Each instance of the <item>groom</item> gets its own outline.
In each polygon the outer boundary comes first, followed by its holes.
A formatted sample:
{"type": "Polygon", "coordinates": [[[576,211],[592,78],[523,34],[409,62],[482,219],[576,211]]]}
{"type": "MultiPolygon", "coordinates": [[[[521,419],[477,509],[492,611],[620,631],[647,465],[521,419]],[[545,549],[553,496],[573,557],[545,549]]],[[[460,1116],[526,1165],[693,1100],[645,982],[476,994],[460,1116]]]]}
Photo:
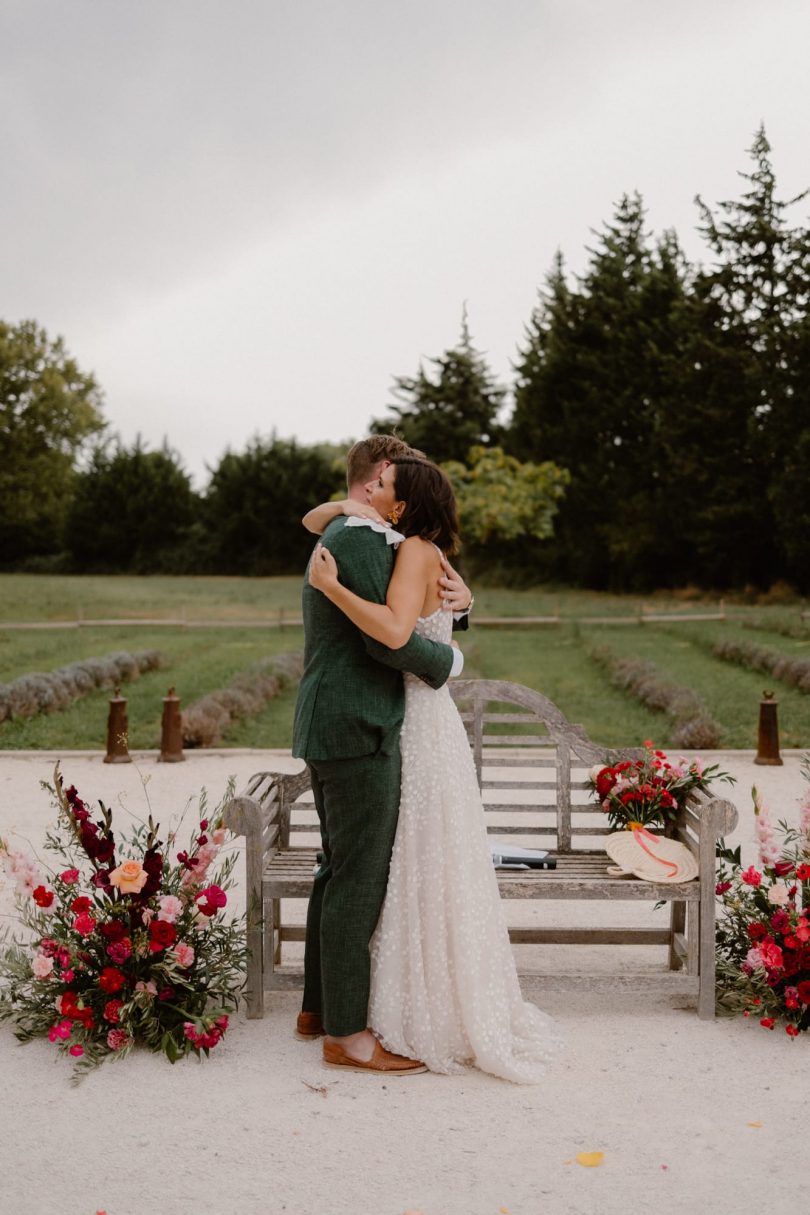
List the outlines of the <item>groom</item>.
{"type": "MultiPolygon", "coordinates": [[[[332,1065],[379,1073],[404,1074],[425,1070],[423,1064],[386,1051],[367,1029],[370,976],[369,945],[385,895],[400,800],[399,736],[404,713],[403,671],[410,671],[436,689],[460,671],[463,660],[456,649],[415,635],[399,650],[390,650],[364,635],[323,595],[304,582],[305,666],[295,710],[293,755],[307,760],[323,842],[323,860],[316,874],[307,915],[304,1001],[297,1025],[298,1036],[312,1038],[325,1031],[324,1060],[332,1065]]],[[[367,600],[384,603],[396,553],[383,532],[368,526],[348,526],[345,515],[331,521],[321,540],[337,560],[341,582],[367,600]]],[[[392,436],[376,436],[353,446],[346,459],[350,498],[366,502],[365,486],[406,446],[392,436]]],[[[467,603],[470,593],[452,569],[444,576],[457,600],[467,603]]]]}

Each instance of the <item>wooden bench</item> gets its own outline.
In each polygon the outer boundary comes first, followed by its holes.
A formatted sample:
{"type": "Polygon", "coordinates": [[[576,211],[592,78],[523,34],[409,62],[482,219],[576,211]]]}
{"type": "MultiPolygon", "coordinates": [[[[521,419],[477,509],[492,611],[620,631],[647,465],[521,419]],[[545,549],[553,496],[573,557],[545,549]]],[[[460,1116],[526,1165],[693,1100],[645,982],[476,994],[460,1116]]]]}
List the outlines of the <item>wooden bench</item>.
{"type": "MultiPolygon", "coordinates": [[[[450,685],[469,735],[484,804],[487,829],[494,841],[547,848],[557,858],[556,870],[498,871],[500,893],[504,899],[615,900],[667,901],[670,905],[669,927],[510,927],[510,939],[518,944],[665,945],[666,959],[659,972],[596,975],[590,973],[532,976],[543,988],[647,991],[695,998],[700,1018],[713,1018],[715,1010],[715,841],[735,828],[738,814],[732,802],[700,794],[692,795],[673,832],[699,858],[699,878],[677,885],[609,875],[609,859],[599,846],[599,837],[609,833],[605,816],[589,796],[588,771],[607,757],[637,758],[640,751],[611,752],[589,741],[581,727],[568,722],[554,704],[537,691],[509,682],[459,679],[450,685]]],[[[262,1017],[264,991],[302,987],[303,968],[282,964],[284,942],[304,940],[304,925],[283,922],[284,900],[309,898],[316,863],[318,827],[307,770],[299,774],[257,773],[225,809],[225,825],[246,840],[248,979],[248,1017],[262,1017]]]]}

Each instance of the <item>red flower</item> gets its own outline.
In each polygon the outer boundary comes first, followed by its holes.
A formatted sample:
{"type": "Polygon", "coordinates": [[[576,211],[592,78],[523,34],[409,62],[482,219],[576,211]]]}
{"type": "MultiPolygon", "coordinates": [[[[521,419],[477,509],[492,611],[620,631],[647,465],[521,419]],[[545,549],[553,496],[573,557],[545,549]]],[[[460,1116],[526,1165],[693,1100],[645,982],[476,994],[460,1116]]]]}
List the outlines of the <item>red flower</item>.
{"type": "Polygon", "coordinates": [[[112,919],[102,924],[100,930],[103,936],[109,941],[120,941],[126,934],[126,928],[120,920],[112,919]]]}
{"type": "Polygon", "coordinates": [[[798,999],[805,1005],[810,1004],[810,980],[803,980],[797,984],[798,999]]]}
{"type": "Polygon", "coordinates": [[[103,1015],[106,1020],[112,1023],[118,1023],[120,1018],[119,1016],[120,1010],[123,1006],[123,1000],[114,999],[107,1002],[104,1008],[103,1015]]]}
{"type": "Polygon", "coordinates": [[[796,1025],[792,1024],[788,1024],[786,1027],[786,1032],[789,1036],[793,1037],[797,1037],[800,1031],[796,1025]]]}
{"type": "Polygon", "coordinates": [[[49,890],[43,885],[39,885],[32,891],[32,896],[36,904],[41,907],[46,908],[51,906],[54,900],[54,892],[49,890]]]}
{"type": "Polygon", "coordinates": [[[104,967],[98,981],[99,986],[104,993],[113,994],[121,989],[125,982],[125,976],[117,969],[113,967],[104,967]]]}
{"type": "Polygon", "coordinates": [[[782,950],[774,941],[766,940],[759,945],[760,952],[765,966],[769,969],[777,969],[783,966],[783,955],[782,950]]]}
{"type": "Polygon", "coordinates": [[[762,874],[753,866],[749,866],[741,875],[742,881],[757,888],[761,884],[762,878],[762,874]]]}
{"type": "Polygon", "coordinates": [[[781,877],[786,876],[792,872],[794,867],[792,862],[788,861],[779,861],[774,864],[773,869],[776,876],[781,877]]]}
{"type": "Polygon", "coordinates": [[[174,925],[166,921],[154,919],[149,924],[149,933],[150,937],[149,946],[151,951],[158,952],[174,944],[177,938],[177,931],[174,925]]]}
{"type": "Polygon", "coordinates": [[[762,922],[752,922],[747,927],[747,931],[750,939],[756,941],[764,938],[767,934],[767,927],[762,922]]]}
{"type": "Polygon", "coordinates": [[[764,1028],[771,1030],[773,1030],[775,1022],[773,1018],[767,1017],[760,1020],[760,1025],[764,1028]]]}
{"type": "Polygon", "coordinates": [[[91,916],[85,912],[81,912],[73,921],[73,926],[74,930],[84,937],[88,936],[93,933],[96,926],[96,920],[91,916]]]}
{"type": "Polygon", "coordinates": [[[89,911],[91,904],[91,900],[85,896],[78,896],[70,902],[70,909],[76,914],[89,911]]]}
{"type": "Polygon", "coordinates": [[[796,868],[796,877],[801,881],[806,881],[810,880],[810,864],[802,863],[796,868]]]}
{"type": "Polygon", "coordinates": [[[770,923],[772,931],[782,934],[789,930],[790,926],[790,918],[785,910],[781,909],[772,916],[770,923]]]}
{"type": "Polygon", "coordinates": [[[728,881],[717,882],[715,889],[715,895],[720,896],[732,888],[732,882],[728,881]]]}
{"type": "Polygon", "coordinates": [[[60,874],[60,879],[66,884],[74,884],[79,880],[80,874],[79,870],[76,868],[68,868],[60,874]]]}

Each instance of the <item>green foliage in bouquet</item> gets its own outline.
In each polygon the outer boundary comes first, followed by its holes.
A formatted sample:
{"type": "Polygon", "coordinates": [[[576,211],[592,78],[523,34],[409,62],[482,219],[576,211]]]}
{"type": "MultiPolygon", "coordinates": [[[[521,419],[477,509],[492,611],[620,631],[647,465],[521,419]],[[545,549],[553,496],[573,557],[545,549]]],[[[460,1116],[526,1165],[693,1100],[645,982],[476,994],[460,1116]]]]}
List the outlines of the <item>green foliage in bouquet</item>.
{"type": "MultiPolygon", "coordinates": [[[[760,865],[743,868],[739,848],[731,851],[722,840],[718,847],[719,866],[716,893],[723,904],[717,927],[717,976],[719,1009],[730,1015],[756,1016],[764,1029],[771,1030],[780,1022],[791,1039],[810,1028],[810,790],[803,797],[798,830],[779,822],[780,841],[755,788],[753,792],[760,865]]],[[[810,759],[804,759],[803,774],[810,782],[810,759]]]]}
{"type": "Polygon", "coordinates": [[[243,919],[227,919],[224,913],[236,855],[218,859],[226,835],[220,806],[209,815],[204,791],[199,801],[199,821],[188,849],[177,852],[173,862],[166,855],[178,832],[171,832],[165,846],[152,819],[135,826],[128,839],[116,839],[111,811],[100,802],[96,817],[74,787],[65,788],[57,765],[51,792],[58,808],[57,827],[47,834],[45,847],[55,861],[47,869],[0,839],[0,858],[17,889],[16,902],[23,933],[10,939],[6,932],[0,954],[0,1020],[12,1020],[19,1041],[46,1036],[61,1052],[75,1059],[74,1078],[111,1055],[122,1057],[138,1042],[174,1061],[182,1056],[208,1054],[227,1031],[228,1013],[236,1008],[244,982],[246,955],[243,919]]]}

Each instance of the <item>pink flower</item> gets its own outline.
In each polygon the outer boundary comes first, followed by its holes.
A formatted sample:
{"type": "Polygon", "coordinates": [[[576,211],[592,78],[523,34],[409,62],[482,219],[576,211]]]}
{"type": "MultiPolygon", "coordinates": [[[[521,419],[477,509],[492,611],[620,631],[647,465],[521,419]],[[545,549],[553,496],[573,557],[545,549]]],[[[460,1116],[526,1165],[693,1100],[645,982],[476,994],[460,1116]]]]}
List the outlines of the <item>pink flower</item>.
{"type": "Polygon", "coordinates": [[[69,1054],[74,1057],[81,1057],[84,1053],[84,1048],[79,1043],[72,1045],[69,1049],[69,1054]]]}
{"type": "Polygon", "coordinates": [[[64,1019],[54,1025],[49,1029],[48,1036],[50,1041],[54,1042],[58,1040],[65,1040],[70,1037],[72,1030],[72,1021],[64,1019]]]}
{"type": "Polygon", "coordinates": [[[130,1045],[132,1040],[127,1031],[119,1028],[120,1029],[111,1029],[108,1033],[106,1039],[108,1047],[114,1051],[118,1051],[130,1045]]]}
{"type": "Polygon", "coordinates": [[[212,835],[212,841],[219,847],[224,843],[227,836],[227,831],[225,827],[220,827],[213,830],[212,835]]]}
{"type": "Polygon", "coordinates": [[[761,883],[762,879],[762,874],[753,866],[749,866],[741,875],[742,881],[752,886],[758,887],[761,883]]]}
{"type": "Polygon", "coordinates": [[[155,996],[157,993],[157,988],[155,982],[151,980],[146,982],[140,981],[135,984],[135,991],[145,993],[151,996],[155,996]]]}
{"type": "Polygon", "coordinates": [[[53,957],[48,957],[42,953],[36,953],[31,962],[31,968],[34,975],[39,979],[45,979],[51,976],[54,967],[53,957]]]}
{"type": "Polygon", "coordinates": [[[61,974],[61,978],[62,982],[69,984],[73,982],[75,975],[75,973],[73,969],[68,968],[63,970],[61,974]]]}
{"type": "Polygon", "coordinates": [[[149,908],[144,908],[141,914],[141,918],[144,925],[148,926],[154,917],[155,913],[153,909],[149,908]]]}
{"type": "Polygon", "coordinates": [[[787,903],[790,897],[787,885],[782,882],[777,882],[772,885],[768,892],[768,900],[772,905],[783,906],[787,903]]]}
{"type": "Polygon", "coordinates": [[[180,967],[185,969],[189,967],[193,964],[195,957],[195,952],[192,946],[184,942],[178,942],[171,952],[180,967]]]}
{"type": "Polygon", "coordinates": [[[68,868],[59,875],[62,882],[68,885],[74,884],[79,881],[80,871],[76,868],[68,868]]]}
{"type": "Polygon", "coordinates": [[[762,968],[764,964],[761,952],[758,947],[753,947],[747,953],[745,961],[743,965],[748,967],[749,971],[762,968]]]}
{"type": "Polygon", "coordinates": [[[181,900],[175,896],[169,895],[165,895],[159,901],[159,906],[158,919],[173,923],[177,920],[183,910],[184,906],[181,900]]]}

